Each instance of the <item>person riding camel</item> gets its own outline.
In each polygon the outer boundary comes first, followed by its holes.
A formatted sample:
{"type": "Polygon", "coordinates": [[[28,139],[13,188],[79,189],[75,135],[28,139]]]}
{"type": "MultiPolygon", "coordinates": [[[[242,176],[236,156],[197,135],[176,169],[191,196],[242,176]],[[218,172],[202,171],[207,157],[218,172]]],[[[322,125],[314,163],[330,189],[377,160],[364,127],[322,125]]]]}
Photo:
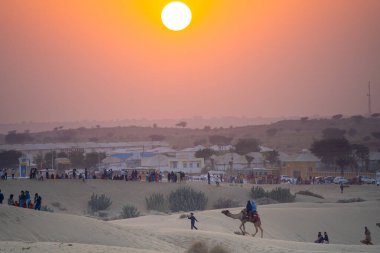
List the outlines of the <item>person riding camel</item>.
{"type": "Polygon", "coordinates": [[[247,217],[250,221],[252,218],[252,205],[250,200],[248,200],[246,206],[246,211],[247,217]]]}
{"type": "Polygon", "coordinates": [[[254,220],[256,220],[258,216],[257,211],[257,206],[255,201],[253,199],[252,201],[248,200],[247,203],[246,207],[247,213],[247,215],[248,219],[254,222],[256,221],[254,220]]]}

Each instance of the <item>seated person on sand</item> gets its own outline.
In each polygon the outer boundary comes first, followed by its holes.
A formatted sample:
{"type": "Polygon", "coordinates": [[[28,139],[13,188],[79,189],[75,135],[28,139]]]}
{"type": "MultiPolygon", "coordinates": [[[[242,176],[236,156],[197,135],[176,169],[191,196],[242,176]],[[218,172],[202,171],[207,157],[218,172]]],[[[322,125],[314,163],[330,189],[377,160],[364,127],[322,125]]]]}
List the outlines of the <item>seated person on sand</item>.
{"type": "Polygon", "coordinates": [[[321,232],[318,232],[317,239],[316,241],[315,239],[315,243],[323,243],[324,241],[324,237],[323,237],[321,232]]]}
{"type": "Polygon", "coordinates": [[[325,233],[324,231],[324,242],[325,244],[329,244],[329,238],[326,231],[325,233]]]}
{"type": "Polygon", "coordinates": [[[360,241],[362,243],[368,245],[373,245],[372,241],[371,240],[371,234],[368,228],[365,225],[365,239],[360,241]]]}
{"type": "Polygon", "coordinates": [[[15,205],[14,198],[13,199],[14,195],[12,194],[10,194],[10,197],[8,199],[8,205],[10,205],[14,206],[15,205]]]}

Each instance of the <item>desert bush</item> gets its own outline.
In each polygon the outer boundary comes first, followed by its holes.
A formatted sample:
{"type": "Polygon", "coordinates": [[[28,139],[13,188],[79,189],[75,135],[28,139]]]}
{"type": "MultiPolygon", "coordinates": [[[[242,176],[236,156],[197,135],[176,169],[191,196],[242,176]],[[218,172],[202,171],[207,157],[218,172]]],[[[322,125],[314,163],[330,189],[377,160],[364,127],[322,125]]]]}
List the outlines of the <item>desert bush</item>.
{"type": "Polygon", "coordinates": [[[267,197],[275,200],[281,203],[293,202],[295,199],[295,195],[291,194],[289,189],[278,187],[276,187],[276,188],[269,192],[267,192],[267,197]]]}
{"type": "Polygon", "coordinates": [[[98,216],[102,218],[104,218],[108,216],[108,213],[106,212],[98,212],[98,216]]]}
{"type": "Polygon", "coordinates": [[[146,200],[146,205],[148,210],[155,210],[161,212],[168,212],[168,207],[163,194],[159,193],[154,193],[144,200],[146,200]]]}
{"type": "Polygon", "coordinates": [[[182,214],[178,217],[181,219],[187,218],[189,216],[186,214],[182,214]]]}
{"type": "Polygon", "coordinates": [[[256,199],[262,198],[266,196],[266,192],[265,191],[262,187],[258,186],[253,186],[251,189],[251,190],[250,194],[251,198],[256,199]]]}
{"type": "Polygon", "coordinates": [[[255,186],[251,188],[250,197],[254,199],[268,198],[281,203],[292,202],[295,200],[295,195],[291,194],[289,189],[278,187],[270,191],[265,191],[262,187],[256,186],[255,188],[255,186]]]}
{"type": "Polygon", "coordinates": [[[200,241],[196,241],[198,242],[193,243],[190,247],[186,252],[187,253],[208,253],[208,248],[205,242],[200,241]]]}
{"type": "Polygon", "coordinates": [[[229,251],[225,249],[222,245],[217,245],[209,249],[209,248],[205,242],[201,241],[196,241],[198,242],[193,243],[190,247],[186,252],[187,253],[229,253],[229,251]]]}
{"type": "Polygon", "coordinates": [[[63,207],[62,207],[60,202],[55,202],[51,203],[52,206],[59,209],[61,211],[67,211],[67,209],[63,207]]]}
{"type": "Polygon", "coordinates": [[[317,198],[324,199],[324,197],[318,194],[316,194],[308,190],[304,190],[302,191],[298,191],[296,194],[304,195],[309,196],[315,197],[317,198]]]}
{"type": "Polygon", "coordinates": [[[228,253],[230,252],[221,245],[217,245],[215,246],[209,250],[209,253],[228,253]]]}
{"type": "Polygon", "coordinates": [[[256,203],[259,205],[277,204],[279,203],[278,201],[265,197],[257,199],[256,198],[256,203]]]}
{"type": "Polygon", "coordinates": [[[42,206],[41,206],[40,210],[43,211],[49,212],[53,212],[55,211],[51,208],[50,208],[46,205],[42,206]]]}
{"type": "Polygon", "coordinates": [[[131,205],[125,205],[124,207],[123,205],[122,211],[120,217],[124,219],[137,217],[140,216],[140,213],[135,206],[131,205]]]}
{"type": "Polygon", "coordinates": [[[239,202],[235,201],[231,199],[221,198],[219,198],[213,206],[214,209],[228,208],[232,208],[237,207],[239,206],[239,202]]]}
{"type": "Polygon", "coordinates": [[[98,195],[93,193],[89,201],[88,202],[88,207],[90,211],[95,212],[105,210],[110,206],[111,206],[112,202],[111,199],[104,194],[103,194],[99,196],[98,195]]]}
{"type": "Polygon", "coordinates": [[[360,202],[364,202],[365,200],[361,198],[352,198],[350,199],[340,199],[336,202],[339,203],[347,203],[360,202]]]}
{"type": "Polygon", "coordinates": [[[207,198],[203,192],[197,192],[192,189],[188,187],[182,187],[174,191],[172,191],[169,196],[169,206],[170,210],[174,212],[183,211],[204,210],[207,204],[208,200],[207,198]]]}

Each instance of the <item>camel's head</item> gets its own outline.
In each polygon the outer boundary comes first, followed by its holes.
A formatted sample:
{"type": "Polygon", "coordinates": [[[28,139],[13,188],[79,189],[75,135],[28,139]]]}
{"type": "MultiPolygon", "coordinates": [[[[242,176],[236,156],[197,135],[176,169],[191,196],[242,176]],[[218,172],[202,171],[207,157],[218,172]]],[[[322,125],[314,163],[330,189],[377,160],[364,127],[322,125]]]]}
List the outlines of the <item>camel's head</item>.
{"type": "Polygon", "coordinates": [[[376,226],[380,227],[380,223],[376,223],[376,226]]]}
{"type": "Polygon", "coordinates": [[[220,212],[226,215],[228,215],[230,213],[229,210],[223,210],[220,212]]]}

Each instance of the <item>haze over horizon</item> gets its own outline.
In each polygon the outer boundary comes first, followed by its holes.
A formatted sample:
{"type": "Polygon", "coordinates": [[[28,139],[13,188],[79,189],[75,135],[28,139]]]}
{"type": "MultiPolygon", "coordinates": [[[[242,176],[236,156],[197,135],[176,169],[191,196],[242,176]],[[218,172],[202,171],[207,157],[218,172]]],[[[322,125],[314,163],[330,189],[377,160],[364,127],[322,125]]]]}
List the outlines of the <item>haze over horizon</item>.
{"type": "Polygon", "coordinates": [[[119,119],[176,119],[189,118],[199,115],[205,118],[234,116],[253,118],[257,117],[278,118],[295,116],[328,115],[341,114],[345,115],[364,114],[368,113],[367,86],[371,80],[372,112],[380,112],[380,0],[286,0],[243,0],[238,2],[227,0],[183,0],[193,11],[193,20],[189,27],[180,32],[171,32],[161,24],[160,13],[167,0],[132,0],[128,1],[78,0],[53,1],[49,0],[3,1],[0,11],[0,124],[20,122],[70,122],[88,120],[105,121],[119,119]]]}

